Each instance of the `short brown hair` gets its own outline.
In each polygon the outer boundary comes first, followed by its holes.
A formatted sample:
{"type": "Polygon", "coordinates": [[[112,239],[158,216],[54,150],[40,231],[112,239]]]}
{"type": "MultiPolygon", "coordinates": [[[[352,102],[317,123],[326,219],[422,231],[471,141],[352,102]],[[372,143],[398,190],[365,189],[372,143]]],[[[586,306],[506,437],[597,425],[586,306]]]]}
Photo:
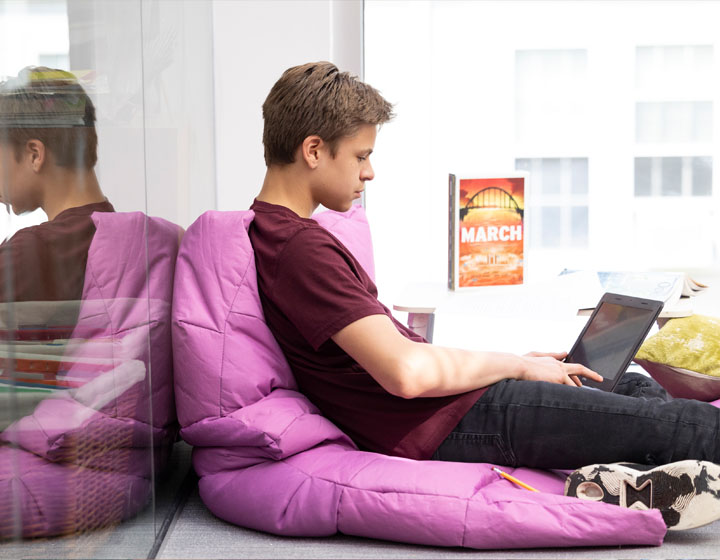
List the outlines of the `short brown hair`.
{"type": "Polygon", "coordinates": [[[0,83],[0,140],[8,142],[14,147],[16,158],[19,159],[23,148],[28,141],[34,139],[40,140],[53,155],[58,166],[92,169],[97,162],[97,136],[95,128],[96,115],[93,103],[74,75],[70,72],[44,67],[25,67],[16,77],[0,83]]]}
{"type": "Polygon", "coordinates": [[[362,124],[378,125],[389,121],[393,116],[391,104],[383,98],[377,90],[346,72],[340,72],[336,66],[329,62],[316,62],[289,68],[274,85],[263,105],[264,130],[263,139],[265,161],[267,165],[292,163],[297,149],[308,136],[317,135],[330,146],[331,152],[334,156],[337,142],[341,138],[354,135],[362,124]]]}

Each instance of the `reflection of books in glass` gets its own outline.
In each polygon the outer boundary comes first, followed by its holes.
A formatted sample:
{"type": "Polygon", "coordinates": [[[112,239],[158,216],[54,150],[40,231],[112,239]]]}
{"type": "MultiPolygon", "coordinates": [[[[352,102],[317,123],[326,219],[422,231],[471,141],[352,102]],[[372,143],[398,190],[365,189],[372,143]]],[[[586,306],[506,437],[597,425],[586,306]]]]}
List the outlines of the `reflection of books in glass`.
{"type": "Polygon", "coordinates": [[[12,353],[12,358],[7,356],[3,350],[0,354],[0,385],[30,388],[59,389],[67,389],[79,387],[81,383],[64,375],[65,371],[61,369],[62,363],[60,357],[40,354],[12,353]]]}
{"type": "MultiPolygon", "coordinates": [[[[696,281],[683,272],[645,272],[623,271],[597,271],[598,288],[603,292],[609,292],[661,301],[665,304],[660,318],[681,317],[692,315],[692,310],[690,306],[681,301],[681,298],[692,297],[708,287],[696,281]]],[[[594,299],[597,294],[588,294],[588,304],[580,307],[577,315],[590,315],[594,307],[594,299]]],[[[565,270],[562,274],[568,274],[574,272],[565,270]]]]}
{"type": "Polygon", "coordinates": [[[448,287],[453,289],[497,285],[523,284],[525,276],[525,205],[527,173],[512,173],[497,177],[469,178],[450,175],[449,186],[449,264],[448,287]]]}

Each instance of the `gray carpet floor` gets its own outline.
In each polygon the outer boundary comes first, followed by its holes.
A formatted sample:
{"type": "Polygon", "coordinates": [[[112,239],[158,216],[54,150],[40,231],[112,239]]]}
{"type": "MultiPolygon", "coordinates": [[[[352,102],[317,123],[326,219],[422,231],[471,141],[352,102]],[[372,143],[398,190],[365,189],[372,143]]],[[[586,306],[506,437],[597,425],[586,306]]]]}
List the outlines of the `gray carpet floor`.
{"type": "Polygon", "coordinates": [[[662,547],[631,547],[482,551],[453,548],[435,548],[339,535],[325,538],[297,538],[279,537],[234,526],[215,517],[205,508],[195,490],[175,519],[156,557],[168,560],[177,559],[339,559],[410,558],[463,559],[480,558],[567,559],[590,558],[617,559],[692,558],[720,558],[720,522],[690,531],[669,533],[662,547]]]}

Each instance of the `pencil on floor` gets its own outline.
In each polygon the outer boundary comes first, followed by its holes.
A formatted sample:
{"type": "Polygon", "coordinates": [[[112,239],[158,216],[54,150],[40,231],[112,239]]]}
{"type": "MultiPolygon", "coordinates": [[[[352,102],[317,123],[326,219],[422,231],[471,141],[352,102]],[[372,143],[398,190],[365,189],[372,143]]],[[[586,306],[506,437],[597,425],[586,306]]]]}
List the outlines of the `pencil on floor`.
{"type": "Polygon", "coordinates": [[[499,474],[502,477],[523,488],[527,490],[535,492],[540,492],[536,489],[513,476],[508,474],[496,467],[492,467],[492,470],[499,474]]]}

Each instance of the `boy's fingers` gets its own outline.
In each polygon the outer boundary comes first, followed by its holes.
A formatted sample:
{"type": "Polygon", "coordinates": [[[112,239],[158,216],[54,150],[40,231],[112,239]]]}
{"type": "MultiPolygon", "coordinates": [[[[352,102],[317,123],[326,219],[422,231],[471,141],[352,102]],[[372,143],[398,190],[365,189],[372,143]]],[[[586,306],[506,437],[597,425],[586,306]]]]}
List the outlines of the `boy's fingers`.
{"type": "Polygon", "coordinates": [[[571,369],[572,375],[581,376],[589,378],[599,382],[603,382],[603,377],[597,373],[579,364],[571,364],[571,369]]]}
{"type": "Polygon", "coordinates": [[[567,352],[538,352],[535,351],[527,353],[526,356],[535,357],[549,357],[553,358],[557,360],[563,360],[567,356],[567,352]]]}

